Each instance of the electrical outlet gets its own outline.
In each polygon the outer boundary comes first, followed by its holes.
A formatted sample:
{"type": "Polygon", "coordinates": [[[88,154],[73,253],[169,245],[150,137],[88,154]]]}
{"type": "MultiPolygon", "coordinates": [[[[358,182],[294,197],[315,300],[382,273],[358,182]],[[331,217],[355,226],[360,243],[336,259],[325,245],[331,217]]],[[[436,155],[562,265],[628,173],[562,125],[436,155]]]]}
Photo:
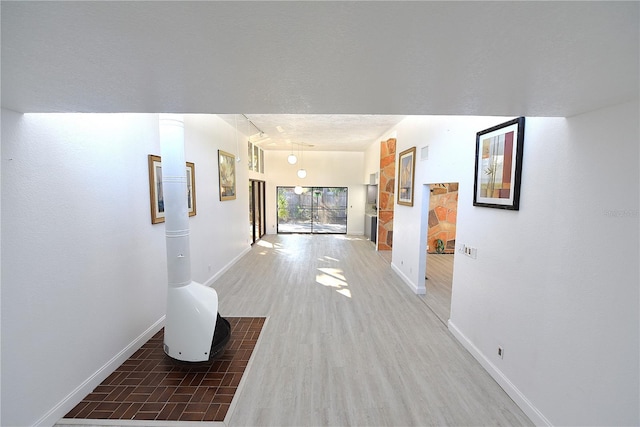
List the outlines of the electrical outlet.
{"type": "Polygon", "coordinates": [[[499,359],[503,359],[504,355],[504,350],[503,348],[499,346],[497,351],[498,355],[501,358],[499,359]]]}
{"type": "Polygon", "coordinates": [[[477,259],[477,248],[472,247],[465,245],[464,244],[461,248],[462,253],[463,253],[467,256],[473,259],[477,259]]]}

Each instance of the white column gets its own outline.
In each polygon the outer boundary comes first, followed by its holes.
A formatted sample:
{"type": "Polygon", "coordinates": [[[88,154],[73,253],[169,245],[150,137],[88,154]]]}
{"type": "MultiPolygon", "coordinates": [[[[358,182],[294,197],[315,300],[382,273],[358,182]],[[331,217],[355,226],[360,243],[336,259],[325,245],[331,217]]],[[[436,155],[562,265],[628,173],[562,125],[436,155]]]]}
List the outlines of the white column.
{"type": "Polygon", "coordinates": [[[162,165],[162,180],[164,201],[168,272],[168,281],[169,287],[178,287],[188,285],[191,281],[190,255],[189,234],[190,236],[188,211],[186,194],[187,190],[186,163],[184,149],[184,125],[181,116],[173,115],[160,115],[160,134],[162,165]]]}
{"type": "Polygon", "coordinates": [[[218,300],[216,291],[191,280],[190,250],[189,237],[189,220],[187,202],[187,188],[186,163],[184,149],[184,125],[182,116],[162,114],[159,120],[162,166],[162,178],[164,201],[167,259],[168,289],[164,337],[164,350],[170,357],[184,361],[203,361],[208,360],[216,323],[218,300]]]}

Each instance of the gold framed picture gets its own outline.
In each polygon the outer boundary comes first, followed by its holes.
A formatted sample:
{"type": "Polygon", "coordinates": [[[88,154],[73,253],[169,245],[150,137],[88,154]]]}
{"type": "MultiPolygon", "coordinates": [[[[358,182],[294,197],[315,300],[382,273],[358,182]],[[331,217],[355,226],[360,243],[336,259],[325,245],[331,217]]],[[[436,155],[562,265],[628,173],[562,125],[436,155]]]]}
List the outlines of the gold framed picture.
{"type": "Polygon", "coordinates": [[[235,155],[226,152],[218,149],[219,182],[220,194],[220,200],[223,201],[232,200],[236,199],[236,166],[235,155]]]}
{"type": "Polygon", "coordinates": [[[400,205],[413,206],[414,192],[415,166],[415,158],[416,148],[413,147],[400,153],[399,157],[398,180],[398,186],[397,203],[400,205]]]}
{"type": "MultiPolygon", "coordinates": [[[[161,223],[165,221],[164,212],[164,197],[162,185],[162,170],[161,157],[156,155],[148,155],[150,197],[151,219],[152,224],[161,223]]],[[[187,204],[189,216],[196,216],[196,210],[195,170],[195,164],[191,162],[186,162],[187,194],[187,204]]]]}

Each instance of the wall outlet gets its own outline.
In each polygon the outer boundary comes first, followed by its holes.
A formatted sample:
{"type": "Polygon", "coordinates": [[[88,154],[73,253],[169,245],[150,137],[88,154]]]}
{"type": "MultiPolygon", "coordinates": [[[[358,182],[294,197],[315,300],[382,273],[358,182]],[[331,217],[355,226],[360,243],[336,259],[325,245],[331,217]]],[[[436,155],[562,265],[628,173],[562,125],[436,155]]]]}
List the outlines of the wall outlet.
{"type": "Polygon", "coordinates": [[[501,358],[499,359],[503,359],[504,354],[504,350],[503,348],[499,346],[497,351],[498,355],[501,358]]]}
{"type": "Polygon", "coordinates": [[[461,252],[465,254],[467,256],[473,259],[477,259],[477,248],[471,247],[466,245],[462,245],[461,250],[461,252]]]}

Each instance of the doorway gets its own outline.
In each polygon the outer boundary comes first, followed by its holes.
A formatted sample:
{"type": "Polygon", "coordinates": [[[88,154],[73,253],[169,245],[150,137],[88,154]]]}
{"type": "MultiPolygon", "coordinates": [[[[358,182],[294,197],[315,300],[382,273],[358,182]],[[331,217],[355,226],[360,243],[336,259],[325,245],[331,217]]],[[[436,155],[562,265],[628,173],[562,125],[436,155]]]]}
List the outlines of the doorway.
{"type": "Polygon", "coordinates": [[[265,185],[265,181],[253,180],[249,180],[249,233],[252,245],[265,235],[266,231],[266,220],[265,185]]]}
{"type": "Polygon", "coordinates": [[[424,299],[427,304],[446,326],[450,316],[453,271],[456,243],[457,208],[458,200],[458,183],[438,183],[428,185],[429,189],[428,222],[426,237],[426,266],[425,283],[426,293],[424,299]]]}

